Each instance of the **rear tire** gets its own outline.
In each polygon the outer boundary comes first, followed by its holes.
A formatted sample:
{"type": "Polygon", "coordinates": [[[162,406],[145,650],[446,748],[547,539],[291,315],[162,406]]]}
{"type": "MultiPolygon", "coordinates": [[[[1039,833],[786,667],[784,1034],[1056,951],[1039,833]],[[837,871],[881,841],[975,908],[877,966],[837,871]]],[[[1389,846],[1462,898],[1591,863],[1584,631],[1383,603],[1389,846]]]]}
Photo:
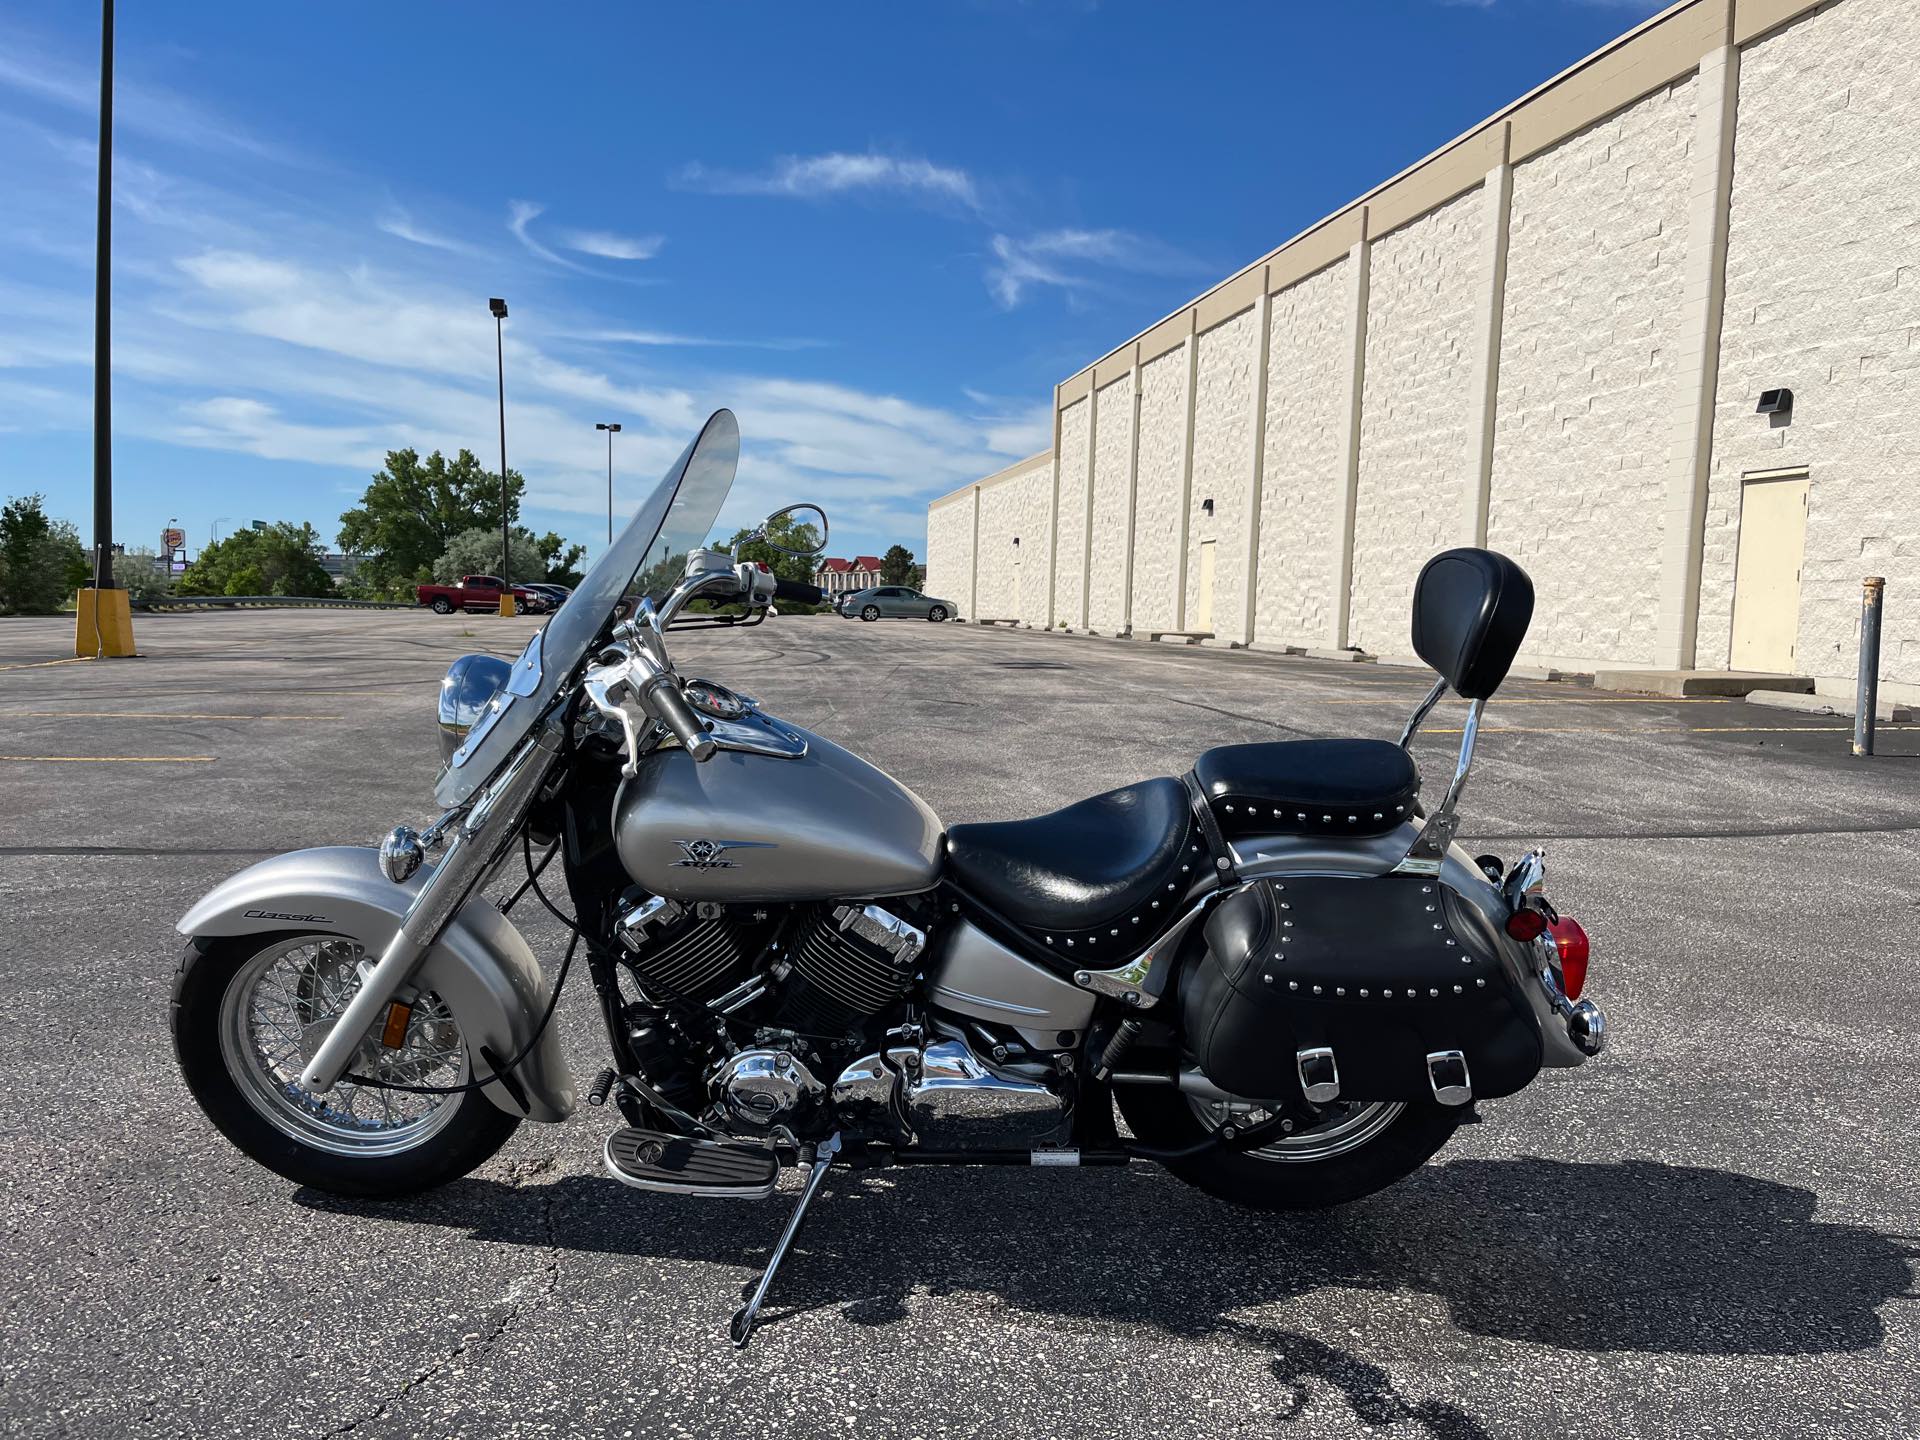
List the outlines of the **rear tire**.
{"type": "Polygon", "coordinates": [[[945,607],[935,606],[930,609],[927,619],[933,623],[942,623],[949,617],[945,607]]]}
{"type": "MultiPolygon", "coordinates": [[[[1460,1123],[1461,1112],[1429,1101],[1404,1104],[1390,1117],[1383,1109],[1358,1104],[1340,1123],[1352,1125],[1350,1148],[1327,1142],[1325,1158],[1312,1158],[1315,1134],[1337,1133],[1335,1125],[1303,1132],[1249,1153],[1218,1148],[1190,1157],[1162,1162],[1172,1174],[1212,1195],[1248,1208],[1272,1211],[1298,1211],[1334,1207],[1372,1194],[1410,1175],[1442,1148],[1460,1123]],[[1291,1150],[1298,1158],[1278,1158],[1291,1150]]],[[[1117,1086],[1113,1089],[1129,1128],[1144,1144],[1171,1149],[1198,1143],[1215,1128],[1197,1112],[1186,1093],[1170,1087],[1117,1086]]]]}
{"type": "MultiPolygon", "coordinates": [[[[294,968],[295,994],[277,968],[292,954],[353,943],[340,937],[285,933],[190,940],[174,979],[171,1024],[177,1061],[193,1097],[216,1127],[249,1158],[294,1182],[338,1195],[374,1199],[403,1196],[465,1175],[497,1152],[520,1123],[477,1092],[434,1097],[385,1092],[394,1105],[425,1112],[411,1133],[403,1123],[384,1128],[379,1116],[392,1120],[377,1091],[360,1091],[344,1081],[324,1101],[288,1085],[285,1074],[298,1069],[297,1057],[280,1067],[235,1075],[236,1056],[247,1047],[231,1032],[238,1022],[275,1006],[289,1014],[322,1010],[329,998],[322,979],[310,988],[294,968]],[[367,1115],[346,1117],[344,1105],[365,1105],[367,1115]]],[[[420,1076],[421,1084],[456,1084],[470,1078],[464,1055],[457,1063],[420,1076]]],[[[415,1026],[434,999],[430,994],[415,1004],[415,1026]]],[[[266,1021],[277,1034],[288,1021],[284,1016],[266,1021]]],[[[305,1033],[295,1038],[299,1055],[307,1054],[305,1033]]],[[[437,1022],[442,1033],[450,1020],[437,1022]]]]}
{"type": "Polygon", "coordinates": [[[433,598],[430,607],[434,613],[445,616],[453,613],[454,607],[450,599],[444,596],[433,598]]]}
{"type": "Polygon", "coordinates": [[[869,605],[862,609],[860,617],[863,622],[870,622],[877,621],[880,617],[880,612],[877,606],[869,605]]]}

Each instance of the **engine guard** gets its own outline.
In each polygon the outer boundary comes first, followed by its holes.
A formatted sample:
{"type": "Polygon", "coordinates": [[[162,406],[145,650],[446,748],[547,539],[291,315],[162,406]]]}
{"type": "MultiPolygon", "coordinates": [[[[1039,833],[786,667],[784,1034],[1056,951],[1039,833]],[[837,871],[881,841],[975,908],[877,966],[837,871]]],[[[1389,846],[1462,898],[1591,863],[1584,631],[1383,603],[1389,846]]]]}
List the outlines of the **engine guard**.
{"type": "MultiPolygon", "coordinates": [[[[199,900],[177,923],[176,930],[192,939],[297,930],[337,933],[357,941],[376,957],[388,944],[432,867],[424,867],[404,884],[394,884],[379,870],[377,850],[361,847],[324,847],[288,853],[260,862],[230,877],[199,900]]],[[[535,957],[515,927],[492,905],[476,896],[457,913],[416,971],[412,982],[444,998],[474,1054],[483,1044],[504,1060],[527,1046],[551,995],[535,957]]],[[[551,1026],[513,1072],[528,1101],[524,1107],[499,1083],[486,1084],[480,1092],[505,1113],[551,1124],[566,1119],[575,1109],[575,1090],[557,1033],[551,1026]]]]}

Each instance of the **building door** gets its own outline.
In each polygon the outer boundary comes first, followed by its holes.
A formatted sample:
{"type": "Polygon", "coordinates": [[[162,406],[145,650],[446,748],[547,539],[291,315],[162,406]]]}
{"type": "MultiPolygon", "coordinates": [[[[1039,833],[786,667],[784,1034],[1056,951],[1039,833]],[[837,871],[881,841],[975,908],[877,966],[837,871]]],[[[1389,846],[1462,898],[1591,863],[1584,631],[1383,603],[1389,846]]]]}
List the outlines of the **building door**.
{"type": "Polygon", "coordinates": [[[1809,485],[1806,470],[1750,475],[1743,478],[1735,583],[1730,664],[1734,669],[1785,674],[1794,672],[1809,485]]]}
{"type": "Polygon", "coordinates": [[[1212,632],[1215,584],[1215,562],[1216,541],[1206,540],[1201,543],[1199,551],[1198,600],[1195,619],[1191,629],[1201,632],[1212,632]]]}

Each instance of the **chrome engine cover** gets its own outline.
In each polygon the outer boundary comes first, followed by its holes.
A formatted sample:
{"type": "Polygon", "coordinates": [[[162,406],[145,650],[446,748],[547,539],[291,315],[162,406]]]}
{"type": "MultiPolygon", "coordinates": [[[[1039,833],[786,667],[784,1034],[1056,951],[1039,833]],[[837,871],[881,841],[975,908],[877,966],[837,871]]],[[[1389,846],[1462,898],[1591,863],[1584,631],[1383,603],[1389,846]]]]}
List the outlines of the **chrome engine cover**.
{"type": "Polygon", "coordinates": [[[1021,1073],[984,1061],[963,1038],[953,1033],[918,1044],[896,1045],[848,1064],[831,1088],[837,1118],[849,1125],[880,1133],[908,1125],[922,1147],[931,1149],[1025,1147],[1058,1138],[1068,1116],[1065,1101],[1040,1079],[1040,1066],[1020,1066],[1021,1073]]]}
{"type": "Polygon", "coordinates": [[[713,1090],[733,1127],[749,1132],[765,1132],[796,1111],[826,1094],[827,1089],[795,1055],[786,1050],[752,1049],[735,1053],[720,1065],[712,1077],[713,1090]]]}

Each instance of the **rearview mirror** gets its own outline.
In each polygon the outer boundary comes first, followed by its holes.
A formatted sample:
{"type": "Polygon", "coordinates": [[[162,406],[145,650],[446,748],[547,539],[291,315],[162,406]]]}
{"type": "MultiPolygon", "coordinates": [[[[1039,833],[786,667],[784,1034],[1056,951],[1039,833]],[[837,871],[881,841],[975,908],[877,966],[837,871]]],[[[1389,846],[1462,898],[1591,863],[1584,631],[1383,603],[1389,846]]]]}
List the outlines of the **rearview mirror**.
{"type": "Polygon", "coordinates": [[[802,503],[786,507],[773,513],[746,541],[763,543],[785,554],[801,557],[811,557],[824,553],[828,542],[828,519],[823,509],[816,504],[802,503]]]}

